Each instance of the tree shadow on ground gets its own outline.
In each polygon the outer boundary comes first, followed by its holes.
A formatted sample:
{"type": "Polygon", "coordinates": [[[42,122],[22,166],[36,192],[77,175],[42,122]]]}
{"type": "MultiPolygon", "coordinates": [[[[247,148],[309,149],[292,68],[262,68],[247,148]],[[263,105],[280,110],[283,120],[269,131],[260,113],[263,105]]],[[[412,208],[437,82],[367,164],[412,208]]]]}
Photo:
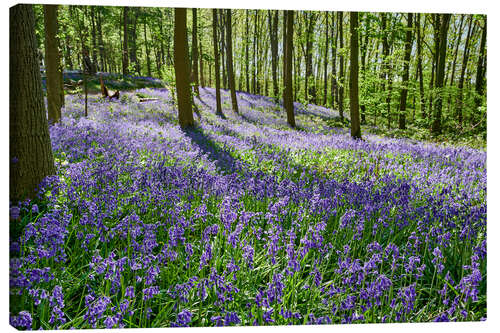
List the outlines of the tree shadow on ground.
{"type": "Polygon", "coordinates": [[[216,164],[217,168],[226,173],[234,173],[240,169],[240,162],[236,159],[225,149],[217,147],[213,141],[204,132],[202,128],[198,127],[192,127],[183,129],[184,134],[191,139],[192,144],[198,146],[202,153],[207,154],[208,158],[216,164]]]}

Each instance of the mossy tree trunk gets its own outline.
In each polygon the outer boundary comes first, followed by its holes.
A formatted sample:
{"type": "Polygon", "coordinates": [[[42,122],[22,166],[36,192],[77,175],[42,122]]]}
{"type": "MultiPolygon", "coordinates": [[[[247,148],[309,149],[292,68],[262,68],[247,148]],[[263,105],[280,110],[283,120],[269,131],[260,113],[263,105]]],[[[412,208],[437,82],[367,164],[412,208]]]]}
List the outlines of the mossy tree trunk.
{"type": "Polygon", "coordinates": [[[32,5],[17,5],[10,8],[10,92],[10,103],[9,108],[10,122],[9,126],[10,134],[9,152],[10,172],[10,200],[14,205],[19,200],[23,200],[27,198],[33,198],[41,181],[48,175],[54,174],[55,170],[47,119],[43,98],[40,70],[38,62],[37,45],[35,34],[35,22],[32,5]]]}

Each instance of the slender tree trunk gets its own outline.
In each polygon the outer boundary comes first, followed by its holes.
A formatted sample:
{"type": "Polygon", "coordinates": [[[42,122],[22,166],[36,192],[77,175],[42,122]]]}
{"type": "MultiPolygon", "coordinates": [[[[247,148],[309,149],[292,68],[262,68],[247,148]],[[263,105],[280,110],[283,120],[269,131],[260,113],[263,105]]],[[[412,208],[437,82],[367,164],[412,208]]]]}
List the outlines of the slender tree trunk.
{"type": "Polygon", "coordinates": [[[9,9],[10,14],[9,63],[10,72],[9,77],[10,88],[9,93],[9,160],[10,168],[9,183],[10,187],[9,200],[14,204],[29,198],[34,199],[40,182],[47,176],[55,173],[54,163],[42,90],[42,86],[38,56],[38,47],[35,34],[35,20],[32,5],[15,5],[9,9]]]}
{"type": "Polygon", "coordinates": [[[349,82],[350,88],[350,109],[351,131],[351,136],[354,138],[361,139],[361,134],[359,112],[359,99],[358,86],[359,64],[359,56],[358,33],[358,12],[350,12],[350,31],[351,35],[350,56],[350,78],[349,82]]]}
{"type": "MultiPolygon", "coordinates": [[[[97,64],[98,64],[97,53],[97,44],[96,29],[95,8],[94,6],[90,6],[91,18],[92,38],[92,53],[91,51],[92,58],[92,62],[94,67],[98,67],[97,64]]],[[[98,70],[103,70],[100,68],[94,68],[93,72],[95,72],[98,70]]]]}
{"type": "Polygon", "coordinates": [[[141,69],[138,57],[137,56],[137,24],[139,16],[139,7],[135,7],[133,10],[134,15],[133,20],[133,22],[130,33],[130,60],[135,64],[134,68],[135,67],[134,71],[139,75],[141,75],[141,69]]]}
{"type": "Polygon", "coordinates": [[[232,106],[234,112],[238,113],[238,104],[236,94],[236,90],[234,76],[233,65],[232,42],[232,34],[231,13],[231,9],[226,9],[226,34],[227,42],[226,40],[227,52],[227,64],[228,78],[231,96],[232,106]]]}
{"type": "Polygon", "coordinates": [[[469,44],[471,36],[471,32],[473,24],[473,17],[474,16],[470,15],[469,24],[467,35],[464,48],[462,64],[461,69],[461,73],[458,84],[458,92],[457,109],[457,113],[458,121],[461,127],[463,120],[463,102],[464,104],[463,97],[463,89],[468,60],[469,54],[469,44]]]}
{"type": "Polygon", "coordinates": [[[315,25],[316,17],[313,12],[309,12],[309,19],[307,23],[306,34],[306,45],[305,60],[306,70],[305,85],[305,89],[304,93],[306,102],[310,102],[310,98],[315,101],[316,97],[316,91],[314,82],[311,78],[313,74],[312,53],[313,41],[313,34],[315,25]]]}
{"type": "Polygon", "coordinates": [[[290,10],[285,11],[284,27],[286,30],[285,50],[284,65],[285,69],[284,76],[285,86],[284,93],[284,97],[283,97],[285,109],[287,113],[287,122],[293,129],[296,125],[295,124],[294,110],[292,94],[292,63],[293,41],[293,18],[294,12],[290,10]]]}
{"type": "MultiPolygon", "coordinates": [[[[202,39],[200,39],[199,42],[199,65],[200,83],[201,87],[205,87],[204,69],[203,54],[203,50],[202,39]]],[[[203,32],[201,32],[201,35],[203,35],[203,32]]]]}
{"type": "Polygon", "coordinates": [[[420,25],[421,16],[420,12],[417,16],[416,20],[417,42],[417,67],[419,79],[420,99],[420,109],[422,118],[426,119],[425,106],[425,98],[423,78],[422,59],[422,41],[420,25]]]}
{"type": "Polygon", "coordinates": [[[446,56],[447,44],[447,35],[450,18],[452,14],[442,14],[442,18],[440,23],[439,34],[439,49],[435,49],[438,54],[438,58],[436,78],[436,84],[437,94],[432,127],[432,132],[435,136],[441,134],[441,115],[442,109],[443,91],[442,93],[444,79],[445,69],[446,56]]]}
{"type": "MultiPolygon", "coordinates": [[[[370,28],[370,17],[368,14],[365,20],[365,30],[364,41],[361,47],[361,66],[362,78],[363,82],[365,81],[366,73],[366,58],[368,46],[369,38],[368,40],[370,28]]],[[[362,124],[366,124],[366,107],[364,103],[360,105],[361,113],[361,122],[362,124]]]]}
{"type": "MultiPolygon", "coordinates": [[[[341,52],[339,62],[340,62],[339,69],[339,88],[338,105],[340,116],[342,122],[344,121],[344,117],[343,113],[344,109],[343,107],[344,89],[344,59],[343,52],[341,52]]],[[[337,13],[338,17],[338,21],[339,37],[340,49],[343,49],[343,13],[344,12],[340,11],[337,13]]]]}
{"type": "MultiPolygon", "coordinates": [[[[335,37],[331,39],[333,40],[332,55],[333,60],[332,63],[332,99],[331,108],[335,108],[336,103],[335,105],[336,100],[338,103],[338,97],[337,76],[336,64],[337,54],[337,42],[339,34],[339,33],[338,22],[335,31],[335,37]]],[[[335,16],[332,12],[332,35],[333,33],[333,29],[335,20],[335,16]]]]}
{"type": "Polygon", "coordinates": [[[222,114],[221,98],[220,91],[220,73],[219,54],[218,49],[219,47],[218,42],[217,21],[218,23],[217,14],[217,9],[213,9],[213,21],[212,19],[213,27],[213,42],[214,48],[215,70],[216,93],[216,114],[222,114]]]}
{"type": "Polygon", "coordinates": [[[199,78],[198,69],[198,43],[197,24],[198,26],[197,19],[197,9],[192,7],[192,67],[191,65],[192,71],[192,75],[193,79],[192,81],[194,84],[194,89],[196,96],[199,96],[199,83],[198,76],[199,78]]]}
{"type": "Polygon", "coordinates": [[[252,81],[252,90],[253,94],[257,94],[257,27],[258,21],[257,23],[258,17],[258,10],[255,10],[254,19],[254,27],[253,50],[252,71],[253,76],[252,81]]]}
{"type": "Polygon", "coordinates": [[[227,89],[228,85],[226,67],[227,69],[226,56],[225,34],[225,30],[224,17],[225,17],[224,13],[222,9],[220,9],[219,12],[219,17],[220,39],[221,60],[222,74],[222,85],[223,89],[227,89]]]}
{"type": "MultiPolygon", "coordinates": [[[[476,78],[476,91],[475,104],[477,109],[481,104],[481,98],[484,93],[485,69],[484,63],[486,58],[485,49],[486,42],[487,26],[487,18],[488,17],[484,16],[484,25],[481,37],[479,56],[477,65],[476,78]]],[[[473,116],[472,119],[477,118],[473,116]]]]}
{"type": "Polygon", "coordinates": [[[323,94],[323,105],[326,106],[327,104],[328,78],[328,68],[329,56],[328,58],[329,50],[329,27],[328,12],[325,12],[325,22],[326,26],[325,35],[325,42],[324,67],[323,94]]]}
{"type": "Polygon", "coordinates": [[[277,72],[278,50],[278,14],[276,10],[274,13],[270,10],[268,10],[268,19],[270,35],[271,53],[272,81],[273,79],[273,96],[275,97],[279,96],[278,79],[277,72]]]}
{"type": "Polygon", "coordinates": [[[128,68],[129,64],[128,53],[128,14],[129,8],[127,7],[123,7],[123,49],[122,68],[122,72],[123,76],[128,75],[128,68]]]}
{"type": "Polygon", "coordinates": [[[400,98],[399,117],[399,129],[406,129],[406,106],[408,90],[409,78],[409,69],[411,53],[412,43],[412,36],[413,14],[408,12],[407,22],[408,26],[407,27],[405,44],[404,67],[404,71],[402,81],[402,89],[400,98]]]}
{"type": "Polygon", "coordinates": [[[146,20],[144,20],[143,25],[144,40],[146,57],[147,73],[148,77],[151,77],[151,68],[150,51],[147,38],[147,29],[146,20]]]}
{"type": "Polygon", "coordinates": [[[51,124],[59,121],[61,117],[61,108],[64,102],[63,80],[63,76],[61,64],[61,58],[59,50],[59,38],[57,37],[58,29],[58,5],[44,5],[45,45],[45,51],[47,86],[48,119],[51,124]]]}
{"type": "Polygon", "coordinates": [[[174,61],[176,82],[176,86],[178,107],[179,123],[182,128],[190,127],[194,125],[191,100],[192,102],[189,75],[189,62],[185,60],[188,59],[188,47],[186,21],[186,8],[175,8],[174,50],[174,61]]]}
{"type": "Polygon", "coordinates": [[[99,48],[99,53],[101,66],[100,67],[101,71],[106,71],[105,60],[104,46],[102,30],[102,22],[101,7],[97,7],[97,32],[99,48]]]}
{"type": "Polygon", "coordinates": [[[244,12],[246,13],[245,18],[245,65],[246,85],[246,91],[250,93],[250,88],[249,67],[249,9],[244,12]]]}

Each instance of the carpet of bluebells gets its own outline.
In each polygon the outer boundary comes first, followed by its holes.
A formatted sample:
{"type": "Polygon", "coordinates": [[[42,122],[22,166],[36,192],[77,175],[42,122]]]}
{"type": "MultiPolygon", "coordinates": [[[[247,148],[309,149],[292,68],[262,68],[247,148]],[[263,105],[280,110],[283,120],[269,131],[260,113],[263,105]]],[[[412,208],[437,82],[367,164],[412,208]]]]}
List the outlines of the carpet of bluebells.
{"type": "Polygon", "coordinates": [[[486,152],[465,147],[444,146],[408,140],[383,138],[364,132],[364,140],[352,140],[347,129],[329,127],[326,122],[338,114],[320,106],[296,104],[297,129],[289,129],[282,106],[272,99],[238,92],[239,114],[230,111],[229,93],[223,90],[223,115],[215,115],[215,90],[203,87],[196,98],[195,129],[180,130],[174,99],[168,89],[145,89],[124,93],[118,102],[89,96],[89,118],[83,118],[83,96],[67,95],[62,122],[49,128],[58,172],[41,183],[39,198],[10,205],[11,234],[10,249],[10,324],[20,329],[29,329],[318,324],[449,321],[473,321],[486,320],[486,152]],[[139,103],[138,94],[157,99],[139,103]]]}

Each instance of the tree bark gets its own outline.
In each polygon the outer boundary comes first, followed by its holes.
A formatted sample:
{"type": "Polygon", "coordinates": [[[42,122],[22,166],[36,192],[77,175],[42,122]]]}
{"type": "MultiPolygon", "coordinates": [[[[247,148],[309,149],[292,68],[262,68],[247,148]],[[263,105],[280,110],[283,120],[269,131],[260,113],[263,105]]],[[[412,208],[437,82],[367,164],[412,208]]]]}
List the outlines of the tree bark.
{"type": "MultiPolygon", "coordinates": [[[[332,55],[333,60],[332,63],[332,100],[331,107],[335,109],[335,104],[336,100],[338,103],[338,97],[337,76],[336,64],[337,54],[337,43],[339,32],[338,25],[337,23],[337,27],[335,30],[335,37],[331,39],[333,40],[332,55]]],[[[335,16],[332,12],[332,35],[334,30],[333,29],[335,20],[335,16]]]]}
{"type": "Polygon", "coordinates": [[[146,54],[146,58],[147,72],[148,77],[151,77],[151,65],[150,54],[147,37],[147,30],[146,19],[144,19],[143,25],[144,41],[146,54]]]}
{"type": "Polygon", "coordinates": [[[273,90],[273,96],[276,97],[279,95],[278,79],[277,75],[278,43],[278,14],[276,10],[274,13],[270,10],[268,10],[268,19],[270,35],[271,53],[271,66],[272,70],[273,90]]]}
{"type": "Polygon", "coordinates": [[[284,66],[285,69],[284,74],[285,87],[284,92],[284,97],[283,97],[285,109],[287,114],[287,121],[289,125],[293,128],[296,126],[295,122],[293,101],[292,82],[292,63],[293,41],[293,18],[294,12],[290,10],[285,11],[284,27],[286,31],[284,66]]]}
{"type": "MultiPolygon", "coordinates": [[[[477,109],[481,104],[481,98],[484,93],[485,69],[484,63],[486,58],[485,51],[486,40],[487,28],[487,18],[488,17],[484,16],[484,25],[481,37],[479,56],[477,65],[476,78],[476,88],[475,86],[476,94],[475,103],[477,109]]],[[[473,119],[476,117],[472,117],[473,119]]]]}
{"type": "Polygon", "coordinates": [[[187,31],[186,24],[186,8],[175,8],[174,48],[174,61],[176,81],[176,86],[178,106],[179,123],[182,128],[190,127],[194,125],[191,100],[192,102],[189,75],[189,70],[188,53],[187,31]]]}
{"type": "Polygon", "coordinates": [[[63,77],[61,62],[61,57],[59,49],[59,39],[57,35],[58,31],[58,5],[44,5],[45,44],[46,76],[48,115],[49,123],[59,122],[61,118],[61,108],[64,102],[63,77]]]}
{"type": "MultiPolygon", "coordinates": [[[[339,70],[339,88],[338,105],[340,117],[343,123],[344,117],[343,113],[344,109],[343,107],[344,89],[344,61],[343,50],[340,52],[340,56],[339,63],[340,61],[339,70]]],[[[340,49],[343,49],[343,14],[342,10],[337,13],[338,20],[339,38],[340,49]]]]}
{"type": "Polygon", "coordinates": [[[236,90],[234,76],[233,66],[232,43],[232,34],[231,13],[231,9],[226,9],[226,35],[227,41],[226,39],[227,53],[226,51],[227,57],[227,64],[228,78],[231,97],[233,111],[238,113],[238,106],[236,94],[236,90]]]}
{"type": "Polygon", "coordinates": [[[199,96],[199,83],[198,62],[198,41],[197,36],[198,38],[197,27],[198,23],[197,22],[197,9],[192,7],[192,67],[191,65],[192,70],[192,74],[194,86],[195,95],[199,96]]]}
{"type": "Polygon", "coordinates": [[[406,106],[408,90],[409,76],[409,69],[411,53],[412,43],[412,36],[413,14],[408,12],[407,22],[408,26],[407,27],[405,43],[404,68],[403,76],[402,81],[402,86],[403,86],[400,97],[399,118],[399,129],[406,129],[406,106]]]}
{"type": "Polygon", "coordinates": [[[38,48],[35,33],[35,20],[32,5],[17,5],[10,8],[10,40],[9,65],[10,69],[9,80],[10,85],[9,94],[10,101],[9,106],[9,154],[10,172],[9,179],[10,191],[9,198],[13,205],[26,199],[35,197],[40,182],[47,176],[55,173],[54,163],[45,108],[44,104],[40,71],[38,60],[38,48]]]}
{"type": "Polygon", "coordinates": [[[100,67],[101,71],[106,71],[105,58],[104,46],[102,30],[102,22],[101,7],[97,7],[98,11],[97,12],[97,32],[99,48],[100,61],[101,65],[100,67]]]}
{"type": "Polygon", "coordinates": [[[447,45],[447,35],[450,18],[452,14],[442,14],[439,31],[439,49],[435,49],[438,53],[438,57],[436,79],[436,85],[437,93],[434,113],[434,117],[432,127],[432,132],[434,135],[438,135],[442,133],[441,122],[441,118],[443,95],[442,89],[444,80],[445,68],[447,45]]]}
{"type": "Polygon", "coordinates": [[[350,31],[351,35],[350,56],[350,78],[349,82],[350,90],[350,109],[351,131],[352,138],[361,139],[361,134],[359,112],[359,97],[358,86],[359,64],[359,56],[358,33],[358,12],[350,12],[350,31]]]}
{"type": "Polygon", "coordinates": [[[467,35],[464,48],[462,63],[461,69],[461,73],[458,84],[458,94],[457,107],[456,105],[457,111],[457,115],[460,126],[462,125],[463,119],[463,89],[465,77],[469,55],[469,45],[473,23],[473,17],[474,16],[470,15],[469,24],[467,35]]]}
{"type": "Polygon", "coordinates": [[[416,21],[417,43],[417,67],[419,79],[420,101],[420,109],[422,118],[426,119],[425,106],[425,98],[423,78],[422,57],[422,41],[420,25],[421,16],[420,12],[417,16],[416,21]]]}
{"type": "Polygon", "coordinates": [[[213,42],[214,48],[215,70],[216,93],[216,114],[222,114],[221,98],[220,91],[220,73],[219,54],[218,50],[219,50],[218,40],[217,25],[218,20],[217,17],[217,9],[213,9],[213,21],[212,19],[213,27],[213,42]]]}
{"type": "Polygon", "coordinates": [[[323,95],[323,105],[326,106],[327,102],[328,80],[328,64],[329,60],[328,56],[329,52],[329,27],[328,12],[325,12],[325,24],[326,26],[325,35],[324,66],[323,95]]]}
{"type": "Polygon", "coordinates": [[[245,65],[246,85],[246,91],[250,93],[250,87],[249,66],[249,10],[246,10],[245,27],[245,65]]]}
{"type": "Polygon", "coordinates": [[[123,76],[128,75],[128,68],[129,64],[128,53],[128,14],[129,8],[124,6],[123,11],[123,49],[122,68],[122,72],[123,76]]]}

